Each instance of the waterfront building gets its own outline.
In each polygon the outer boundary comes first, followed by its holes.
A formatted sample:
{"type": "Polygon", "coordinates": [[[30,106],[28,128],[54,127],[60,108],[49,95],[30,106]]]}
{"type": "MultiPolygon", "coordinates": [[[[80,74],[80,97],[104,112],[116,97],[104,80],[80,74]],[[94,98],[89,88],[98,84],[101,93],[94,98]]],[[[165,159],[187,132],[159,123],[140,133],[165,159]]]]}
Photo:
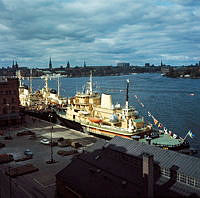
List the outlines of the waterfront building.
{"type": "Polygon", "coordinates": [[[117,63],[117,66],[120,67],[129,67],[130,65],[130,63],[122,62],[121,63],[117,63]]]}
{"type": "Polygon", "coordinates": [[[70,68],[70,64],[68,60],[67,64],[67,68],[70,68]]]}
{"type": "Polygon", "coordinates": [[[49,69],[52,70],[52,63],[51,58],[50,56],[49,65],[49,69]]]}
{"type": "Polygon", "coordinates": [[[18,65],[17,60],[15,64],[13,59],[12,69],[16,69],[17,70],[19,66],[18,65]]]}
{"type": "Polygon", "coordinates": [[[150,67],[150,63],[145,63],[145,67],[150,67]]]}
{"type": "Polygon", "coordinates": [[[19,123],[20,118],[19,113],[19,91],[18,93],[19,85],[18,78],[12,78],[4,77],[0,77],[0,126],[11,126],[15,124],[19,123]]]}
{"type": "Polygon", "coordinates": [[[63,198],[68,197],[133,197],[200,197],[200,172],[199,168],[200,164],[200,159],[182,154],[177,152],[166,150],[136,141],[122,138],[117,136],[109,142],[102,140],[96,143],[85,152],[71,160],[73,162],[69,162],[66,167],[56,175],[56,187],[58,195],[63,198]]]}
{"type": "Polygon", "coordinates": [[[163,67],[164,66],[162,61],[161,59],[161,63],[160,66],[163,67]]]}
{"type": "Polygon", "coordinates": [[[86,62],[84,60],[84,69],[86,66],[86,62]]]}

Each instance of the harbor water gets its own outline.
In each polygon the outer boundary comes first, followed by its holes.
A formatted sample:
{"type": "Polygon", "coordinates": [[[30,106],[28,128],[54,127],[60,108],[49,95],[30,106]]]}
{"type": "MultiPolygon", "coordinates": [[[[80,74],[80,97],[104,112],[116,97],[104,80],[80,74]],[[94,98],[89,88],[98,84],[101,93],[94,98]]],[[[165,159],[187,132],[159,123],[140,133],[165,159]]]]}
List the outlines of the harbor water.
{"type": "MultiPolygon", "coordinates": [[[[148,72],[144,74],[133,74],[125,76],[115,76],[93,77],[94,90],[103,93],[112,94],[113,104],[121,104],[121,106],[125,105],[126,91],[126,81],[128,78],[130,82],[129,91],[129,105],[135,107],[138,111],[140,115],[144,117],[147,122],[153,123],[153,118],[148,116],[148,112],[165,127],[170,131],[182,137],[186,135],[189,130],[196,136],[192,138],[188,136],[187,138],[193,148],[200,150],[200,99],[200,79],[167,78],[158,73],[149,74],[148,72]]],[[[79,91],[83,91],[85,83],[89,80],[89,77],[82,77],[80,78],[60,78],[60,95],[64,97],[70,97],[74,95],[79,91]]],[[[33,81],[33,90],[37,90],[44,87],[44,80],[36,77],[33,81]]],[[[49,82],[49,88],[57,89],[57,78],[52,78],[49,82]]]]}

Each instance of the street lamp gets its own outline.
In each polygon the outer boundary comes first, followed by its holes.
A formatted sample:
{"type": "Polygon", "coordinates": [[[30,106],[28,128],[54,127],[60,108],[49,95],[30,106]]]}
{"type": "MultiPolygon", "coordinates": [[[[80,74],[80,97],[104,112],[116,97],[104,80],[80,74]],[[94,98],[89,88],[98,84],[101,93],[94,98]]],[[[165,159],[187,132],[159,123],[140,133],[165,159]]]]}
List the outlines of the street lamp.
{"type": "MultiPolygon", "coordinates": [[[[56,163],[56,162],[53,158],[53,144],[52,137],[53,127],[53,123],[52,123],[51,132],[51,140],[50,144],[51,152],[51,159],[45,163],[51,164],[54,163],[56,163]]],[[[52,120],[53,116],[51,113],[49,114],[50,122],[52,122],[52,120]]]]}
{"type": "Polygon", "coordinates": [[[6,104],[7,108],[8,112],[7,110],[8,116],[8,124],[9,128],[8,133],[9,131],[9,136],[7,136],[7,139],[12,139],[11,135],[10,134],[10,127],[11,123],[10,120],[11,122],[10,111],[10,104],[6,104]]]}

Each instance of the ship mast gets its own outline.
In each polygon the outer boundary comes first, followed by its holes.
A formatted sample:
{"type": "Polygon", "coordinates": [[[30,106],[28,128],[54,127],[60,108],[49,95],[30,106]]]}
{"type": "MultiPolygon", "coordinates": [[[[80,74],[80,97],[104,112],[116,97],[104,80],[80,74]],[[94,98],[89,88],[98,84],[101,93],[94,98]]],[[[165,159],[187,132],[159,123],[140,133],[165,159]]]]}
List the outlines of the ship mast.
{"type": "Polygon", "coordinates": [[[46,75],[45,78],[45,89],[47,93],[48,90],[48,75],[46,75]]]}
{"type": "Polygon", "coordinates": [[[32,68],[30,71],[30,93],[32,93],[32,68]]]}
{"type": "Polygon", "coordinates": [[[91,70],[90,75],[89,88],[89,93],[91,96],[93,92],[93,88],[92,77],[92,72],[91,70]]]}
{"type": "Polygon", "coordinates": [[[127,83],[126,94],[126,105],[125,106],[127,110],[129,106],[128,101],[128,95],[129,83],[129,79],[127,79],[127,83]]]}
{"type": "Polygon", "coordinates": [[[16,73],[19,80],[19,87],[22,87],[22,80],[21,71],[19,69],[16,73]]]}
{"type": "Polygon", "coordinates": [[[57,83],[58,83],[57,86],[58,86],[57,89],[58,90],[57,93],[58,91],[57,95],[60,96],[60,76],[58,76],[57,83]]]}

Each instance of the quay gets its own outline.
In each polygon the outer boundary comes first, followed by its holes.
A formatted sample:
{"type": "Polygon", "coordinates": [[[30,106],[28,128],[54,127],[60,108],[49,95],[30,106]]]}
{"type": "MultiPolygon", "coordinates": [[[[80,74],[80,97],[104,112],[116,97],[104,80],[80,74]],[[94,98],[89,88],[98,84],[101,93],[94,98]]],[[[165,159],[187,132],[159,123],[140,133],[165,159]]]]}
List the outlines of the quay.
{"type": "Polygon", "coordinates": [[[96,142],[98,138],[55,124],[26,115],[25,118],[25,123],[16,129],[13,129],[8,132],[9,129],[5,130],[8,131],[1,136],[0,137],[0,142],[5,144],[6,147],[0,148],[0,154],[12,154],[14,159],[18,159],[24,156],[24,151],[29,148],[33,154],[33,158],[23,161],[14,161],[7,163],[0,164],[0,198],[15,197],[46,197],[51,198],[55,197],[56,182],[55,175],[66,166],[67,163],[72,160],[74,156],[76,156],[78,152],[96,142]],[[45,145],[40,142],[42,138],[46,138],[50,139],[51,135],[51,131],[53,140],[56,140],[61,137],[68,140],[72,140],[80,143],[83,146],[77,150],[77,153],[66,156],[62,156],[57,154],[58,150],[63,150],[67,151],[74,150],[71,146],[60,148],[62,147],[56,146],[52,147],[53,149],[53,159],[57,162],[50,164],[45,163],[50,160],[51,152],[51,145],[45,145]],[[40,170],[38,171],[13,178],[6,175],[6,173],[9,169],[25,165],[26,164],[31,164],[40,170]],[[35,138],[29,135],[21,136],[17,136],[17,133],[24,131],[31,131],[35,133],[35,138]],[[12,140],[7,140],[3,139],[9,134],[12,136],[12,140]]]}

